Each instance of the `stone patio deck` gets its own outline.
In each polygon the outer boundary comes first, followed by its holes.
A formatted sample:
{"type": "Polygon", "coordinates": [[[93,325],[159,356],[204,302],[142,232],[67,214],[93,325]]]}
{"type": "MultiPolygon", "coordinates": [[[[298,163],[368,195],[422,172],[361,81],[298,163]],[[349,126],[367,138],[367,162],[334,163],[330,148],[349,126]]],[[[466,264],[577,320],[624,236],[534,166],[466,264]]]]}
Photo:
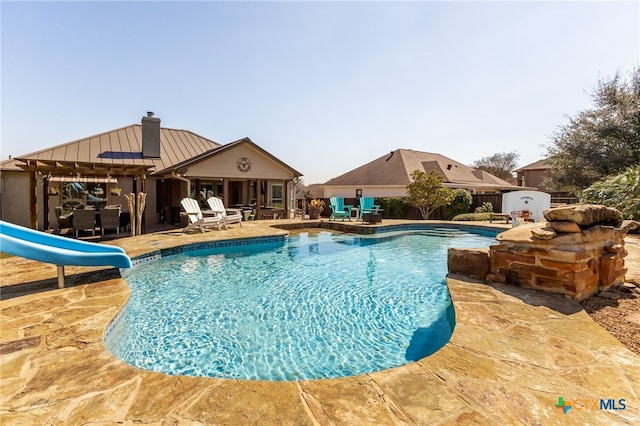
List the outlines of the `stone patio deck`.
{"type": "MultiPolygon", "coordinates": [[[[625,425],[640,424],[640,359],[599,326],[573,300],[522,288],[449,278],[448,282],[456,313],[457,324],[450,342],[430,357],[393,369],[349,378],[292,382],[245,381],[173,376],[141,370],[128,365],[108,353],[101,342],[107,326],[126,303],[130,293],[127,284],[114,269],[67,267],[67,288],[56,289],[55,266],[16,258],[0,259],[2,298],[0,305],[0,425],[85,424],[278,424],[307,425],[480,424],[581,425],[588,424],[625,425]],[[585,400],[603,399],[625,400],[625,410],[595,410],[585,400]],[[561,396],[566,401],[582,400],[587,407],[570,409],[566,414],[555,406],[561,396]]],[[[286,233],[268,226],[274,222],[266,221],[234,225],[228,230],[189,235],[169,232],[111,241],[123,247],[133,257],[163,248],[199,241],[286,233]]],[[[629,275],[640,279],[640,240],[636,238],[627,243],[629,275]]],[[[400,222],[385,220],[385,224],[400,222]]]]}

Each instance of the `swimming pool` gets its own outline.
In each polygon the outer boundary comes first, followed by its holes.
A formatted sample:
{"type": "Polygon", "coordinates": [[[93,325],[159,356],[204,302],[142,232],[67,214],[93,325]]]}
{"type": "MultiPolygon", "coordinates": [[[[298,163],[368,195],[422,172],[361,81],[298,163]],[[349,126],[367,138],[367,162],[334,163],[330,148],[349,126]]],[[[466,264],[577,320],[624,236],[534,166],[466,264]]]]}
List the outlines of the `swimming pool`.
{"type": "Polygon", "coordinates": [[[302,232],[283,241],[190,251],[146,262],[122,273],[131,288],[131,298],[105,338],[105,346],[117,357],[137,367],[170,374],[260,380],[297,380],[350,376],[399,366],[432,354],[449,341],[454,325],[454,314],[445,280],[447,247],[483,247],[495,242],[494,237],[452,229],[432,229],[419,231],[390,233],[366,237],[322,231],[302,232]]]}

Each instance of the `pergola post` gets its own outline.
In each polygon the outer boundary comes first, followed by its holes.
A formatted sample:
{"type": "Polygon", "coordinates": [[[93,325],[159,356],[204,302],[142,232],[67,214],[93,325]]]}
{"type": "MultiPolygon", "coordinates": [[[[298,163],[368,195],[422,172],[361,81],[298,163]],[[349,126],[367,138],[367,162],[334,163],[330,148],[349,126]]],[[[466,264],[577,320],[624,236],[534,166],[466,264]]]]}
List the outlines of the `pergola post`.
{"type": "Polygon", "coordinates": [[[29,204],[30,224],[31,229],[38,229],[37,213],[37,171],[33,171],[30,175],[29,184],[29,188],[30,200],[29,204]]]}
{"type": "Polygon", "coordinates": [[[49,228],[49,191],[48,185],[49,187],[49,181],[48,177],[43,177],[43,206],[44,210],[43,223],[44,230],[50,229],[49,228]]]}

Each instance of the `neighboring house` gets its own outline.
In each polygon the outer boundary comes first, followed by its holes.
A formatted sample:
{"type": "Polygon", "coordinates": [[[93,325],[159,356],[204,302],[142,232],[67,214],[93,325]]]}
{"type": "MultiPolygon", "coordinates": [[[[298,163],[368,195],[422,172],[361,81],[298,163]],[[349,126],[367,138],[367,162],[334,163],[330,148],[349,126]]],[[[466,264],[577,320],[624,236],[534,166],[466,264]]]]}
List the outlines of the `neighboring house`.
{"type": "Polygon", "coordinates": [[[296,199],[299,200],[303,199],[306,193],[310,193],[313,198],[324,198],[324,191],[321,184],[312,184],[308,186],[301,186],[297,188],[296,195],[296,199]]]}
{"type": "Polygon", "coordinates": [[[536,190],[546,192],[551,192],[544,184],[545,179],[550,178],[550,163],[549,159],[543,159],[527,165],[515,170],[517,174],[516,180],[518,186],[535,188],[536,190]]]}
{"type": "Polygon", "coordinates": [[[411,173],[417,169],[428,173],[434,171],[443,176],[444,180],[443,186],[451,188],[461,188],[466,189],[475,194],[490,193],[497,193],[522,189],[484,171],[471,168],[463,164],[439,154],[418,151],[407,149],[398,149],[364,165],[328,181],[324,185],[324,197],[340,196],[348,198],[364,196],[381,197],[397,197],[406,195],[406,187],[411,181],[411,173]]]}
{"type": "Polygon", "coordinates": [[[293,207],[295,184],[300,173],[246,138],[222,145],[186,130],[162,128],[159,119],[148,113],[139,126],[135,124],[0,162],[0,219],[42,230],[55,223],[54,208],[58,206],[69,209],[80,204],[100,207],[110,204],[121,204],[124,212],[128,210],[125,194],[143,192],[147,194],[144,219],[147,224],[162,221],[180,223],[180,200],[185,197],[196,197],[205,208],[207,198],[215,194],[222,198],[226,206],[254,208],[259,219],[261,212],[279,213],[281,217],[289,217],[289,212],[293,207]]]}
{"type": "Polygon", "coordinates": [[[545,185],[547,179],[551,177],[551,168],[550,159],[546,158],[522,167],[516,170],[517,176],[517,184],[521,187],[533,188],[539,191],[551,194],[551,206],[554,207],[560,205],[570,204],[578,202],[578,199],[573,191],[554,191],[545,185]]]}

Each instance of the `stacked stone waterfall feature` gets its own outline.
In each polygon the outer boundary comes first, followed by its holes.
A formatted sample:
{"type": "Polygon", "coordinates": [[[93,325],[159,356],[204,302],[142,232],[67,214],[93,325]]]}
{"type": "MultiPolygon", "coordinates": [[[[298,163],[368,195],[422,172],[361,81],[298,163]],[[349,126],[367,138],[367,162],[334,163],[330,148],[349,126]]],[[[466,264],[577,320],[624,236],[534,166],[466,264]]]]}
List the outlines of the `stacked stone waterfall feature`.
{"type": "Polygon", "coordinates": [[[622,215],[618,210],[600,205],[577,205],[550,209],[543,212],[547,223],[520,226],[497,235],[498,244],[489,248],[490,272],[485,279],[492,282],[514,284],[555,293],[566,294],[577,300],[582,300],[602,290],[624,284],[626,271],[623,260],[627,253],[624,247],[624,235],[639,225],[635,221],[623,221],[622,215]]]}
{"type": "MultiPolygon", "coordinates": [[[[577,300],[582,300],[602,290],[624,284],[626,271],[623,258],[628,254],[624,247],[624,236],[640,224],[634,221],[625,221],[618,210],[599,205],[573,205],[545,210],[544,217],[547,222],[521,225],[499,234],[496,238],[499,244],[489,247],[488,254],[477,250],[464,254],[470,249],[449,249],[449,272],[478,277],[477,273],[470,273],[468,269],[472,263],[481,264],[483,259],[489,263],[489,271],[485,280],[496,283],[512,284],[554,293],[566,294],[577,300]],[[467,257],[473,258],[474,262],[461,261],[467,257]],[[466,265],[462,269],[455,265],[466,265]]],[[[475,269],[486,270],[484,266],[479,266],[475,269]]]]}

